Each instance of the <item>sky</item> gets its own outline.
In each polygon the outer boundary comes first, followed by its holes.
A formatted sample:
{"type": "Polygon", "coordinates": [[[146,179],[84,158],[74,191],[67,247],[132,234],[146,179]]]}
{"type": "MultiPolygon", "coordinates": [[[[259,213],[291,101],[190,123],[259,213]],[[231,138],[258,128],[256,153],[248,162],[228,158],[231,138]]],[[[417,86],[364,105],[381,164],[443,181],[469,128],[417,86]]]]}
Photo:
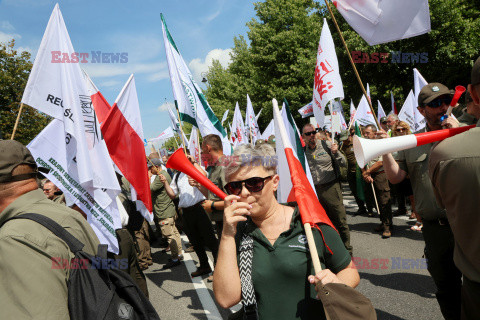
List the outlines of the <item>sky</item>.
{"type": "Polygon", "coordinates": [[[88,62],[81,65],[108,101],[113,104],[116,98],[130,74],[134,73],[142,118],[144,135],[148,139],[157,136],[171,124],[166,106],[173,105],[173,94],[165,54],[160,13],[164,14],[168,28],[179,50],[196,80],[201,86],[202,72],[207,72],[213,58],[218,60],[226,67],[230,60],[229,55],[235,36],[247,34],[246,23],[255,17],[254,0],[166,0],[118,1],[67,0],[63,1],[43,0],[0,0],[0,42],[6,42],[14,37],[16,44],[14,48],[31,52],[33,61],[36,54],[54,6],[58,2],[75,51],[81,53],[89,53],[88,62]],[[126,53],[128,60],[124,63],[92,63],[92,51],[106,53],[126,53]]]}

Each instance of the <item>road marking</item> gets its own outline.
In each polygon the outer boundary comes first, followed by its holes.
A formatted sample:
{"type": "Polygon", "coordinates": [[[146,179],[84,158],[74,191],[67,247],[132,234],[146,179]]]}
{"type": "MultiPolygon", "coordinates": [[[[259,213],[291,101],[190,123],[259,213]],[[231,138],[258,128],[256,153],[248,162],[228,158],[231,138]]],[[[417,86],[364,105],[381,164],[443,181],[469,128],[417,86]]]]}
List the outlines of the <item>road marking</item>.
{"type": "MultiPolygon", "coordinates": [[[[205,314],[209,320],[222,320],[222,318],[215,303],[212,298],[209,291],[201,277],[195,277],[191,279],[192,283],[196,291],[205,313],[205,314]]],[[[190,253],[183,252],[184,259],[184,263],[187,269],[189,275],[196,270],[195,264],[190,253]]],[[[187,237],[183,234],[181,237],[184,243],[188,241],[187,237]]]]}

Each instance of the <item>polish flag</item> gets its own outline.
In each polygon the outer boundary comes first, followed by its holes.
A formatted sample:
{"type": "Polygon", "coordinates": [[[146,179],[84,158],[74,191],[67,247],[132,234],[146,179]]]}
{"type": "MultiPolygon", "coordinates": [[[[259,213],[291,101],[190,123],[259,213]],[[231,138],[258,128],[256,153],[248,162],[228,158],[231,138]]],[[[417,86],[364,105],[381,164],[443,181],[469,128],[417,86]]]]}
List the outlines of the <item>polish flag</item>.
{"type": "MultiPolygon", "coordinates": [[[[105,141],[106,141],[110,156],[120,171],[131,184],[132,196],[132,200],[136,202],[137,208],[149,222],[153,221],[152,204],[145,150],[143,140],[143,132],[138,101],[134,79],[132,74],[114,103],[101,125],[101,130],[105,141]]],[[[99,110],[106,109],[108,102],[104,99],[98,99],[102,95],[97,91],[97,97],[92,96],[92,101],[94,101],[94,108],[99,110]]]]}
{"type": "MultiPolygon", "coordinates": [[[[277,141],[280,140],[282,144],[289,170],[289,175],[292,185],[292,191],[294,192],[296,201],[298,205],[303,225],[308,224],[320,230],[318,226],[319,223],[326,224],[336,230],[332,223],[328,217],[325,210],[321,205],[309,179],[308,179],[303,167],[297,156],[297,154],[293,148],[289,138],[287,132],[284,122],[280,113],[276,99],[273,99],[273,111],[276,128],[276,133],[280,133],[277,137],[277,141]]],[[[279,168],[281,165],[279,161],[279,168]]]]}
{"type": "Polygon", "coordinates": [[[391,104],[392,110],[391,112],[398,115],[398,112],[396,104],[394,98],[392,90],[391,93],[391,104]]]}

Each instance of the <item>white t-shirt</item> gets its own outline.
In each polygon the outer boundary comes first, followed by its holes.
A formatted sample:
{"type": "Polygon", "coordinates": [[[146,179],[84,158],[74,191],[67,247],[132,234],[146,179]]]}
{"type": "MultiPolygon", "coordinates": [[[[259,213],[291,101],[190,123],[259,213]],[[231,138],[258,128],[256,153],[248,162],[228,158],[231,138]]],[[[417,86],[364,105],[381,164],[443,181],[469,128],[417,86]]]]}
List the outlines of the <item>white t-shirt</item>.
{"type": "Polygon", "coordinates": [[[200,191],[196,187],[192,187],[189,183],[187,174],[182,173],[176,173],[172,179],[170,186],[175,194],[178,194],[180,190],[179,199],[179,203],[178,208],[184,208],[192,206],[206,199],[200,191]],[[180,175],[176,184],[176,174],[180,174],[180,175]]]}

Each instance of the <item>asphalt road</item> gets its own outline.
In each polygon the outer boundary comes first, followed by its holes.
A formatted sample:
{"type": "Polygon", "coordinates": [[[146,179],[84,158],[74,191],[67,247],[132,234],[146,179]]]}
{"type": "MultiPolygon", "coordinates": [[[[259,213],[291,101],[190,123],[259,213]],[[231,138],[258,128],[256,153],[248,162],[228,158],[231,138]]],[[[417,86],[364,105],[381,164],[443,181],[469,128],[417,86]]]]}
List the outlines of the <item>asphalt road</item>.
{"type": "MultiPolygon", "coordinates": [[[[423,257],[424,244],[422,234],[409,229],[415,223],[404,216],[394,218],[394,228],[391,239],[384,239],[372,229],[379,223],[379,217],[353,216],[357,209],[356,203],[351,195],[347,185],[344,185],[344,200],[351,232],[351,242],[354,248],[353,256],[362,280],[357,289],[371,300],[377,312],[378,319],[413,319],[417,320],[428,319],[443,319],[434,295],[435,286],[426,269],[426,262],[423,257]]],[[[161,248],[153,246],[152,253],[154,264],[145,272],[151,301],[162,319],[226,319],[232,311],[223,309],[215,303],[211,283],[207,282],[206,276],[192,279],[188,273],[195,271],[196,253],[186,254],[182,264],[170,270],[162,270],[162,266],[168,261],[169,254],[161,252],[161,248]]],[[[182,234],[182,240],[187,241],[186,237],[182,234]]],[[[240,305],[231,309],[239,309],[240,305]]]]}

